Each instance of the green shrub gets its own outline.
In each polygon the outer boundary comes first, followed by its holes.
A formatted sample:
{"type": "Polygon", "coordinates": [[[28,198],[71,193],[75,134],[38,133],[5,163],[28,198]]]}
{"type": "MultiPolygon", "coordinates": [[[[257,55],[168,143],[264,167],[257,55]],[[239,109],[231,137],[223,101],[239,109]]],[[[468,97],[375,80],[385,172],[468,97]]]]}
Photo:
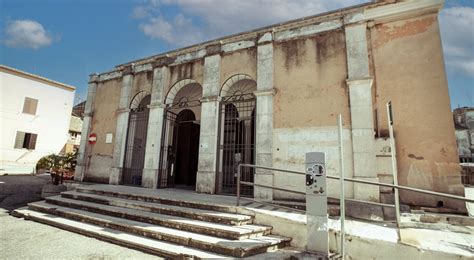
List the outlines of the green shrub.
{"type": "Polygon", "coordinates": [[[62,179],[63,175],[66,179],[71,179],[74,173],[76,165],[77,153],[69,153],[65,155],[59,155],[53,154],[42,157],[38,162],[36,166],[37,171],[42,169],[47,170],[51,173],[54,181],[55,177],[54,175],[61,176],[62,179]]]}

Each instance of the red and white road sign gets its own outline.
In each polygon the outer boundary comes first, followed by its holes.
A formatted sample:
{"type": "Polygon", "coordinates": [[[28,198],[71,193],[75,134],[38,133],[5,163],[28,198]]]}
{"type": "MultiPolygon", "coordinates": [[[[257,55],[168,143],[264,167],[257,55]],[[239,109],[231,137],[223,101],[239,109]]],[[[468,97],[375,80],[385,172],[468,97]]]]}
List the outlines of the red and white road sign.
{"type": "Polygon", "coordinates": [[[88,140],[89,144],[95,144],[97,140],[97,135],[95,133],[91,133],[89,136],[88,140]]]}

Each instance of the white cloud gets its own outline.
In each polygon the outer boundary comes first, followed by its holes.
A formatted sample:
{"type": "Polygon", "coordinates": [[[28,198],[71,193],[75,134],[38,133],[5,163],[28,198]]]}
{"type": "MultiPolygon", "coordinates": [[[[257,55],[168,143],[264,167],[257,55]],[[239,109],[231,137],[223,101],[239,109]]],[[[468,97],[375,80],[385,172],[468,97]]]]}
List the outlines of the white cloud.
{"type": "Polygon", "coordinates": [[[193,25],[192,20],[188,18],[181,14],[179,14],[172,20],[166,20],[163,16],[153,17],[149,18],[146,23],[141,24],[139,27],[143,32],[146,35],[153,39],[160,39],[165,41],[169,43],[175,44],[180,46],[187,45],[199,42],[203,40],[204,38],[200,29],[193,25]]]}
{"type": "Polygon", "coordinates": [[[5,29],[6,38],[2,41],[8,46],[18,48],[28,48],[37,49],[48,46],[53,42],[51,35],[47,32],[41,24],[33,20],[14,20],[16,21],[9,22],[5,29]]]}
{"type": "Polygon", "coordinates": [[[320,0],[311,1],[303,0],[210,0],[205,1],[191,0],[153,0],[135,8],[134,13],[138,10],[147,10],[148,17],[142,16],[143,21],[139,27],[146,35],[156,39],[162,39],[172,44],[180,46],[248,30],[256,28],[324,12],[368,1],[369,0],[332,0],[334,1],[320,0]],[[176,7],[180,10],[180,14],[168,20],[162,15],[162,8],[165,6],[171,6],[176,7]],[[192,29],[186,29],[179,21],[185,21],[186,26],[191,26],[192,29]],[[192,25],[198,23],[199,25],[192,25]]]}
{"type": "Polygon", "coordinates": [[[465,76],[474,77],[474,8],[468,7],[451,7],[443,10],[440,15],[440,25],[446,64],[449,69],[453,69],[458,73],[465,76]]]}

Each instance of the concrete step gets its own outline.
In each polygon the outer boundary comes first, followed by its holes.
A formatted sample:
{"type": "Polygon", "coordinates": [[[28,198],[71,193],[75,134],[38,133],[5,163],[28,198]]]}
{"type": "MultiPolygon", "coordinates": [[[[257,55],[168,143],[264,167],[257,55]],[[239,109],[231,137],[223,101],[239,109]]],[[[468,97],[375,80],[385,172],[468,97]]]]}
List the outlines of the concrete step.
{"type": "Polygon", "coordinates": [[[232,226],[185,218],[138,210],[100,204],[84,201],[65,198],[58,196],[46,198],[47,203],[53,204],[66,207],[73,208],[106,215],[144,222],[171,228],[224,238],[237,240],[257,237],[270,234],[272,228],[269,226],[251,225],[232,226]]]}
{"type": "Polygon", "coordinates": [[[90,224],[97,225],[151,238],[165,241],[212,252],[237,257],[245,257],[275,250],[279,247],[285,246],[291,239],[275,236],[264,236],[252,239],[236,240],[232,240],[220,238],[179,230],[115,217],[74,209],[59,206],[43,202],[29,203],[31,209],[43,212],[73,220],[85,222],[90,224]]]}
{"type": "Polygon", "coordinates": [[[171,243],[148,238],[133,234],[118,231],[113,229],[72,220],[41,212],[38,212],[24,208],[15,210],[15,215],[41,223],[57,227],[66,230],[92,237],[105,241],[124,246],[171,259],[219,259],[226,258],[226,256],[212,253],[171,243]]]}
{"type": "Polygon", "coordinates": [[[189,201],[178,199],[166,198],[157,196],[157,194],[153,194],[150,189],[143,189],[141,193],[137,191],[133,192],[129,190],[127,191],[113,190],[109,190],[99,189],[93,186],[88,187],[86,186],[81,186],[76,189],[76,192],[81,193],[93,194],[112,197],[149,202],[151,202],[168,205],[172,205],[189,208],[193,208],[207,210],[231,213],[236,213],[236,208],[229,206],[217,205],[203,202],[189,201]]]}
{"type": "Polygon", "coordinates": [[[233,214],[222,212],[201,209],[193,208],[188,208],[179,206],[169,205],[151,202],[147,202],[100,195],[76,192],[75,190],[61,193],[62,197],[72,199],[85,201],[107,205],[153,212],[162,214],[194,219],[210,222],[231,225],[243,225],[252,223],[253,217],[239,214],[233,214]]]}

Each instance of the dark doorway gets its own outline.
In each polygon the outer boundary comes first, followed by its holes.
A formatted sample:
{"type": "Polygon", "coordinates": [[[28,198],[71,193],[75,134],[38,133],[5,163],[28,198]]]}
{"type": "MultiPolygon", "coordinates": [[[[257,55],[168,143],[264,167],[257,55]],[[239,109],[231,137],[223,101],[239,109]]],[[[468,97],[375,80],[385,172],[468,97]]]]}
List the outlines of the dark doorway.
{"type": "Polygon", "coordinates": [[[185,109],[176,114],[168,110],[165,113],[165,119],[163,132],[161,156],[161,163],[158,187],[163,188],[169,187],[190,188],[195,187],[198,167],[199,142],[200,132],[200,126],[196,121],[195,113],[189,109],[185,109]]]}
{"type": "Polygon", "coordinates": [[[137,107],[131,109],[127,133],[125,152],[124,163],[122,173],[122,183],[126,185],[141,185],[141,182],[144,164],[146,144],[149,114],[150,94],[141,100],[137,107]]]}
{"type": "Polygon", "coordinates": [[[200,125],[195,123],[195,115],[190,109],[184,109],[177,116],[176,131],[178,135],[176,146],[176,160],[175,179],[174,184],[178,185],[195,186],[198,166],[199,141],[200,125]]]}

